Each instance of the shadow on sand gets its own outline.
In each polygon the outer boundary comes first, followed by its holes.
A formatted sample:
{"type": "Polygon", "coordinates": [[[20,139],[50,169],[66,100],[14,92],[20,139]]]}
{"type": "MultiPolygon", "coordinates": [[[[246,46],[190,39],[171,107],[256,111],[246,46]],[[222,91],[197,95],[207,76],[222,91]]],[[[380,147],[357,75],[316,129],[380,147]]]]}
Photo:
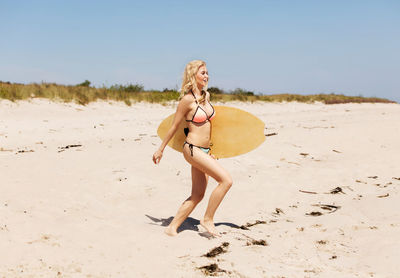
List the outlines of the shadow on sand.
{"type": "MultiPolygon", "coordinates": [[[[188,217],[182,224],[178,229],[178,233],[179,233],[186,230],[190,230],[194,231],[199,232],[199,230],[198,226],[200,225],[200,221],[191,217],[188,217]]],[[[157,218],[146,214],[146,215],[149,219],[153,221],[154,222],[149,224],[164,226],[162,227],[166,227],[169,225],[173,218],[173,216],[172,216],[168,218],[157,218]]],[[[237,225],[232,223],[226,222],[218,222],[220,223],[215,223],[215,226],[222,226],[220,225],[228,226],[232,228],[239,228],[241,227],[237,225]]]]}

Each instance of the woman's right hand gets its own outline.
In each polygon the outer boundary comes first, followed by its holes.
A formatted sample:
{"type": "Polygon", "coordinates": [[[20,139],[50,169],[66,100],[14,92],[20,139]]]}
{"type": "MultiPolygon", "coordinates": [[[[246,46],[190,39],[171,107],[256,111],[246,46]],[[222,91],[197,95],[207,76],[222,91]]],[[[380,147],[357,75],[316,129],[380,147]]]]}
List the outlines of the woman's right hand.
{"type": "Polygon", "coordinates": [[[193,103],[193,98],[188,95],[185,95],[179,102],[173,121],[172,125],[165,136],[161,145],[157,151],[153,154],[153,158],[152,158],[154,163],[157,164],[159,163],[162,157],[164,148],[165,148],[172,137],[173,137],[177,130],[181,122],[184,118],[185,116],[191,108],[191,104],[193,103]]]}
{"type": "Polygon", "coordinates": [[[154,163],[157,164],[159,163],[162,157],[163,153],[162,151],[158,150],[153,154],[153,158],[152,158],[154,163]]]}

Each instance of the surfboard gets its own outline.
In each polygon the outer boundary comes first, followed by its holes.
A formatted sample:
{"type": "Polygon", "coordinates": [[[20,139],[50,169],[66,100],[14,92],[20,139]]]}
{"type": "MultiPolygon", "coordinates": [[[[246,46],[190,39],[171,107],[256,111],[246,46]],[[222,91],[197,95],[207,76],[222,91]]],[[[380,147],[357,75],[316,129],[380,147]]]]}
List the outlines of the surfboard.
{"type": "MultiPolygon", "coordinates": [[[[258,118],[252,114],[243,110],[237,108],[225,106],[214,106],[216,113],[216,115],[211,122],[212,126],[210,143],[211,153],[218,158],[225,158],[237,156],[248,152],[256,148],[264,142],[265,138],[264,132],[265,124],[258,118]]],[[[184,118],[179,126],[177,131],[170,141],[168,145],[175,150],[182,152],[186,137],[184,130],[188,125],[184,118]]],[[[158,136],[163,139],[170,128],[174,119],[175,114],[172,114],[163,120],[159,126],[157,132],[158,136]]]]}

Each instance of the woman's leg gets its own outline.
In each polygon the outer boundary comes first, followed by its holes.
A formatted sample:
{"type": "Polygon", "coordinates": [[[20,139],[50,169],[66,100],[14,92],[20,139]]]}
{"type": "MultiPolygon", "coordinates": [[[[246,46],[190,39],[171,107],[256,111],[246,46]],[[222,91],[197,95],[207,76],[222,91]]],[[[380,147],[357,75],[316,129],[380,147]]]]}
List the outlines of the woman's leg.
{"type": "Polygon", "coordinates": [[[189,215],[200,201],[201,201],[204,195],[207,186],[208,176],[203,172],[196,168],[192,166],[191,168],[192,180],[192,189],[191,196],[183,202],[176,215],[164,232],[168,233],[167,234],[172,236],[177,234],[177,229],[189,215]]]}
{"type": "Polygon", "coordinates": [[[206,174],[214,178],[219,184],[214,190],[211,195],[209,201],[208,206],[203,219],[200,222],[205,229],[212,234],[216,235],[218,234],[215,228],[213,219],[215,214],[216,210],[229,189],[232,185],[232,179],[229,173],[213,158],[197,148],[193,148],[193,155],[192,157],[188,146],[185,146],[183,151],[185,159],[193,166],[201,171],[206,174]]]}

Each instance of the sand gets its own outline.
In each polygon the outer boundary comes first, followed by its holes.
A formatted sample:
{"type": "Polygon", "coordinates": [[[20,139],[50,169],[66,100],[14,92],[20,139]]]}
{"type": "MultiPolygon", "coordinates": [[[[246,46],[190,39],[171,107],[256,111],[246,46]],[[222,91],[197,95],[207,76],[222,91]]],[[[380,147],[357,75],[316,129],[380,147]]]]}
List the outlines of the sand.
{"type": "Polygon", "coordinates": [[[199,224],[205,210],[209,195],[217,183],[211,179],[204,199],[180,229],[178,236],[170,237],[163,232],[182,201],[189,196],[191,187],[190,168],[179,152],[167,148],[160,165],[153,165],[151,156],[161,143],[155,132],[159,123],[175,110],[176,102],[166,105],[138,103],[129,107],[122,103],[95,102],[85,106],[35,99],[13,103],[2,99],[0,104],[0,277],[204,277],[208,274],[227,277],[399,277],[400,235],[400,104],[345,104],[335,105],[292,103],[244,103],[234,102],[224,104],[249,111],[266,122],[266,141],[257,149],[243,156],[218,160],[232,175],[234,183],[216,214],[216,224],[222,238],[209,238],[199,224]],[[216,247],[212,255],[205,255],[216,247]]]}

